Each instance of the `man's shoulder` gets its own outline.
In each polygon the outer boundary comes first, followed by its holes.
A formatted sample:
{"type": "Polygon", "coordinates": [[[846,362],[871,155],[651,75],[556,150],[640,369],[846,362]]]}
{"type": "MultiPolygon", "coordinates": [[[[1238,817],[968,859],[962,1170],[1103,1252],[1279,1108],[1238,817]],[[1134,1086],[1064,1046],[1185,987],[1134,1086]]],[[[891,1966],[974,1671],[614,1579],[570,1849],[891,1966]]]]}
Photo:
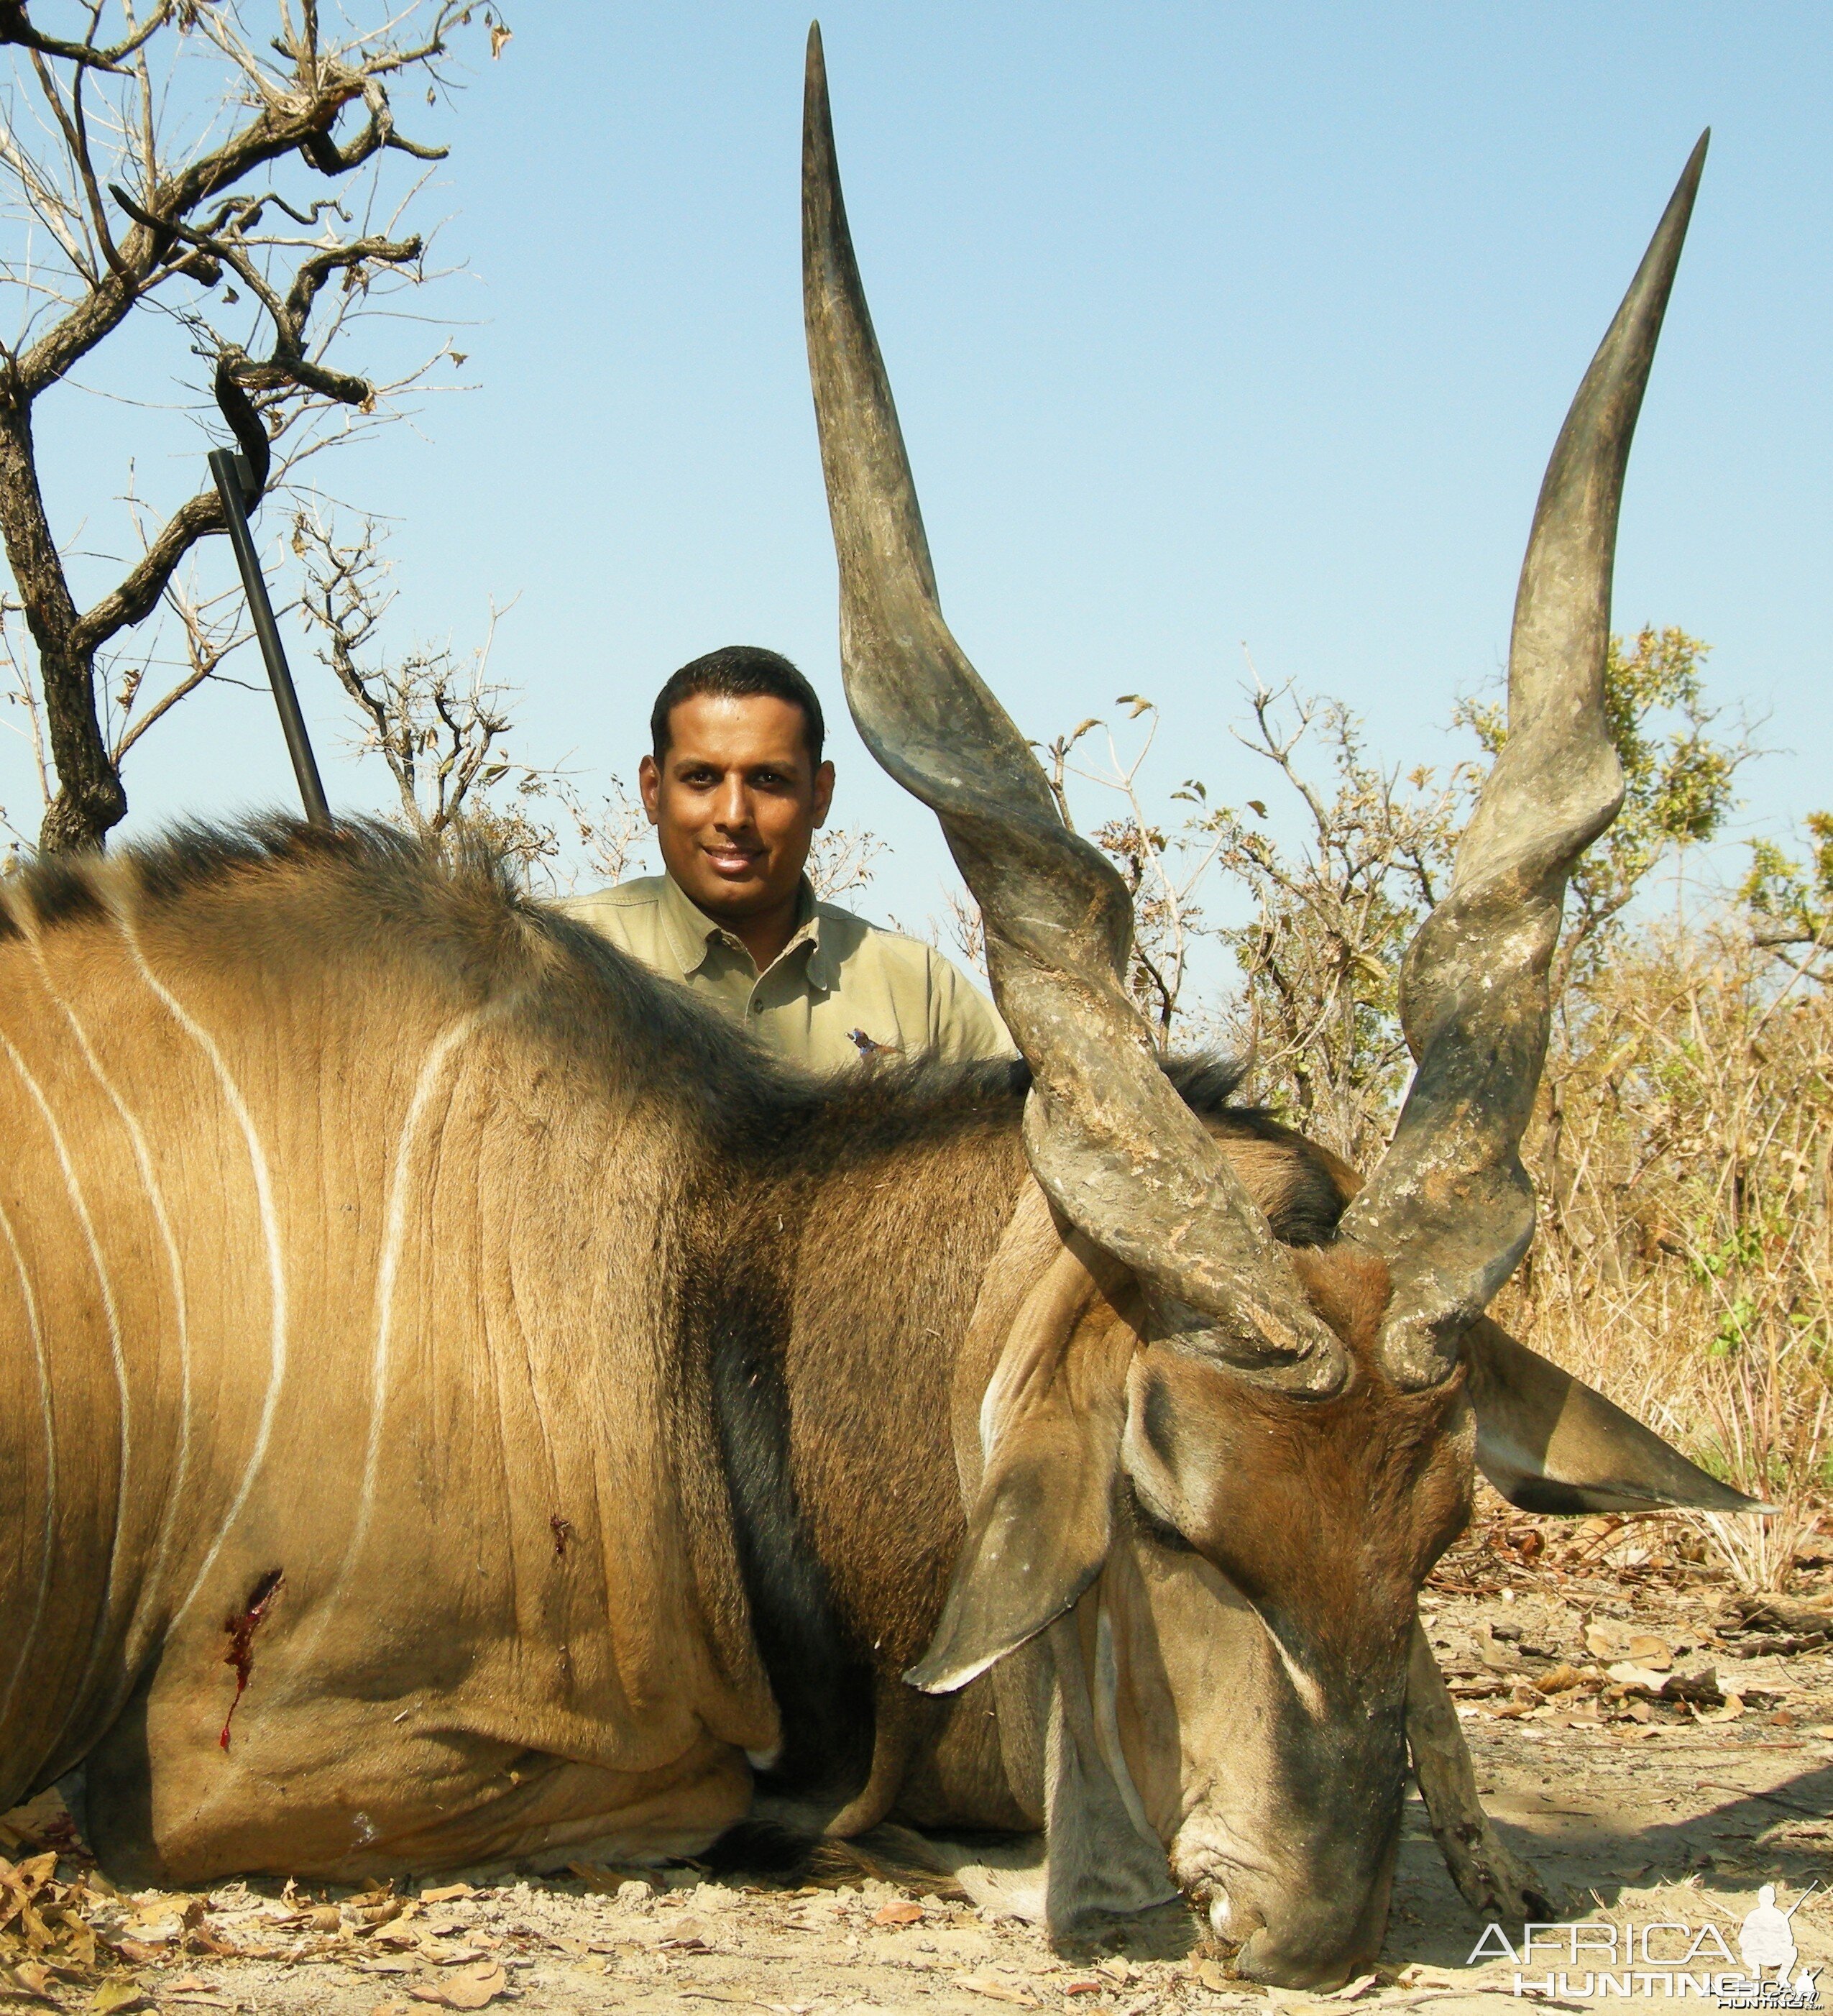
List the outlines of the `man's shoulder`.
{"type": "Polygon", "coordinates": [[[882,926],[838,905],[818,900],[814,909],[823,947],[835,959],[844,961],[863,952],[897,968],[914,973],[929,971],[949,962],[929,943],[891,927],[882,926]]]}
{"type": "Polygon", "coordinates": [[[672,951],[663,900],[667,883],[663,877],[645,877],[561,898],[553,905],[564,915],[597,932],[622,951],[646,964],[673,972],[681,956],[672,951]]]}
{"type": "Polygon", "coordinates": [[[605,911],[622,911],[660,905],[667,887],[667,878],[662,875],[634,878],[596,890],[575,893],[558,899],[553,906],[570,915],[588,919],[605,911]]]}

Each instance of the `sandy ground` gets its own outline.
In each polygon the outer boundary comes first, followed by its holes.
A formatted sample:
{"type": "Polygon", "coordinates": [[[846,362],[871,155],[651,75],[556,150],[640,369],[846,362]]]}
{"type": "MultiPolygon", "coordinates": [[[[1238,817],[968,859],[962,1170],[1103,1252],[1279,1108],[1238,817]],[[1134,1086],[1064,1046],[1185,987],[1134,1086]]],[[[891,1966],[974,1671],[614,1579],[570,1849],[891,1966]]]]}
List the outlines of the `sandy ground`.
{"type": "Polygon", "coordinates": [[[1738,1931],[1763,1884],[1775,1884],[1802,1964],[1828,1965],[1827,2003],[1833,2006],[1833,1903],[1813,1885],[1833,1880],[1833,1654],[1795,1611],[1793,1633],[1731,1611],[1723,1579],[1671,1558],[1606,1566],[1568,1546],[1564,1565],[1515,1557],[1498,1528],[1450,1561],[1427,1593],[1425,1615],[1464,1719],[1487,1805],[1511,1842],[1565,1892],[1583,1933],[1542,1934],[1532,1961],[1518,1969],[1484,1932],[1454,1891],[1411,1788],[1390,1934],[1376,1975],[1332,1999],[1241,1983],[1177,1906],[1073,1950],[1054,1951],[1033,1927],[876,1881],[794,1888],[704,1881],[694,1869],[476,1885],[404,1885],[401,1894],[308,1894],[237,1883],[201,1899],[95,1895],[67,1852],[53,1871],[28,1814],[0,1844],[27,1883],[35,1869],[42,1938],[26,1957],[18,1914],[0,1935],[0,1995],[114,2016],[136,2006],[374,2016],[514,2003],[543,2016],[630,2010],[701,2016],[713,2003],[800,2016],[920,2007],[946,2016],[1020,2007],[1123,2016],[1209,2009],[1292,2010],[1324,2001],[1457,2012],[1517,2007],[1516,1972],[1547,2007],[1645,2008],[1670,1999],[1659,1969],[1611,1970],[1606,1927],[1684,1926],[1655,1935],[1657,1957],[1703,1941],[1693,1971],[1738,1972],[1738,1931]],[[82,1926],[99,1943],[84,1966],[82,1926]]]}

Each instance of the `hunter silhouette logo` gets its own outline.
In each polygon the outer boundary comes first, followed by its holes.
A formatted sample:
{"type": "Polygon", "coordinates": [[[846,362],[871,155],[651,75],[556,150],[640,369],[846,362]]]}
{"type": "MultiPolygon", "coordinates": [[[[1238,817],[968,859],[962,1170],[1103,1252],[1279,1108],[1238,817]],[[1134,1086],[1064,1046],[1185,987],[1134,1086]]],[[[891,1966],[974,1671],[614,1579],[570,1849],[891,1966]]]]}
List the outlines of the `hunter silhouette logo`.
{"type": "Polygon", "coordinates": [[[1813,1996],[1813,1972],[1804,1967],[1792,1985],[1788,1977],[1798,1957],[1791,1921],[1811,1892],[1813,1885],[1786,1912],[1777,1906],[1775,1885],[1765,1884],[1759,1890],[1759,1903],[1745,1919],[1738,1939],[1739,1955],[1753,1979],[1761,1985],[1764,1968],[1774,1968],[1776,1984],[1813,1996]]]}

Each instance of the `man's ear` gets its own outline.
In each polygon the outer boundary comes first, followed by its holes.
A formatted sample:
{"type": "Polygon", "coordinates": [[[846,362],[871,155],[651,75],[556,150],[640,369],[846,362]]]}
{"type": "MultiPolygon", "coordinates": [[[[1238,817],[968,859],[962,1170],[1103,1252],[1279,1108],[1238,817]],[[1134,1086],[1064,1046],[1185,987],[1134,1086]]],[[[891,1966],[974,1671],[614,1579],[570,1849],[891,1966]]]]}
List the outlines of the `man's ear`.
{"type": "Polygon", "coordinates": [[[653,826],[659,823],[660,795],[662,779],[660,768],[652,754],[645,752],[640,760],[638,769],[639,794],[649,823],[653,826]]]}
{"type": "Polygon", "coordinates": [[[1472,1326],[1463,1342],[1470,1397],[1478,1424],[1476,1460],[1489,1481],[1509,1502],[1529,1512],[1562,1514],[1678,1509],[1759,1513],[1774,1509],[1716,1480],[1603,1396],[1518,1341],[1485,1317],[1472,1326]]]}
{"type": "Polygon", "coordinates": [[[1137,1340],[1132,1326],[1114,1310],[1076,1251],[1066,1247],[1030,1291],[1012,1323],[980,1410],[984,1469],[962,1550],[935,1635],[923,1658],[904,1677],[932,1694],[955,1691],[1067,1611],[1098,1575],[1109,1553],[1116,1468],[1126,1413],[1126,1370],[1137,1340]]]}
{"type": "Polygon", "coordinates": [[[832,760],[825,760],[817,767],[813,782],[813,825],[817,830],[824,826],[831,808],[835,783],[835,770],[832,760]]]}

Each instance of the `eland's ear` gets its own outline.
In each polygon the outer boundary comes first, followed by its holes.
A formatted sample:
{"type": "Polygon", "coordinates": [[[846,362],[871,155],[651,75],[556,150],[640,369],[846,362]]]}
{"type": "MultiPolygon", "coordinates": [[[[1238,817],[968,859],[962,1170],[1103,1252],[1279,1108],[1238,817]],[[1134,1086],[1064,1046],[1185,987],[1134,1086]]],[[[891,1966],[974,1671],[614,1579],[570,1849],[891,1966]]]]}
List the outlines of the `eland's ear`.
{"type": "Polygon", "coordinates": [[[1012,1325],[980,1409],[983,1471],[965,1543],[936,1630],[924,1656],[904,1677],[929,1693],[952,1693],[1041,1630],[1073,1605],[1102,1569],[1110,1546],[1116,1475],[1126,1413],[1126,1370],[1137,1339],[1132,1327],[1106,1299],[1079,1253],[1066,1247],[1027,1295],[1012,1325]]]}
{"type": "Polygon", "coordinates": [[[1478,1425],[1476,1460],[1489,1481],[1509,1502],[1529,1512],[1556,1514],[1694,1509],[1729,1512],[1762,1512],[1773,1509],[1717,1481],[1600,1394],[1523,1345],[1486,1317],[1470,1326],[1462,1342],[1470,1396],[1478,1425]]]}

